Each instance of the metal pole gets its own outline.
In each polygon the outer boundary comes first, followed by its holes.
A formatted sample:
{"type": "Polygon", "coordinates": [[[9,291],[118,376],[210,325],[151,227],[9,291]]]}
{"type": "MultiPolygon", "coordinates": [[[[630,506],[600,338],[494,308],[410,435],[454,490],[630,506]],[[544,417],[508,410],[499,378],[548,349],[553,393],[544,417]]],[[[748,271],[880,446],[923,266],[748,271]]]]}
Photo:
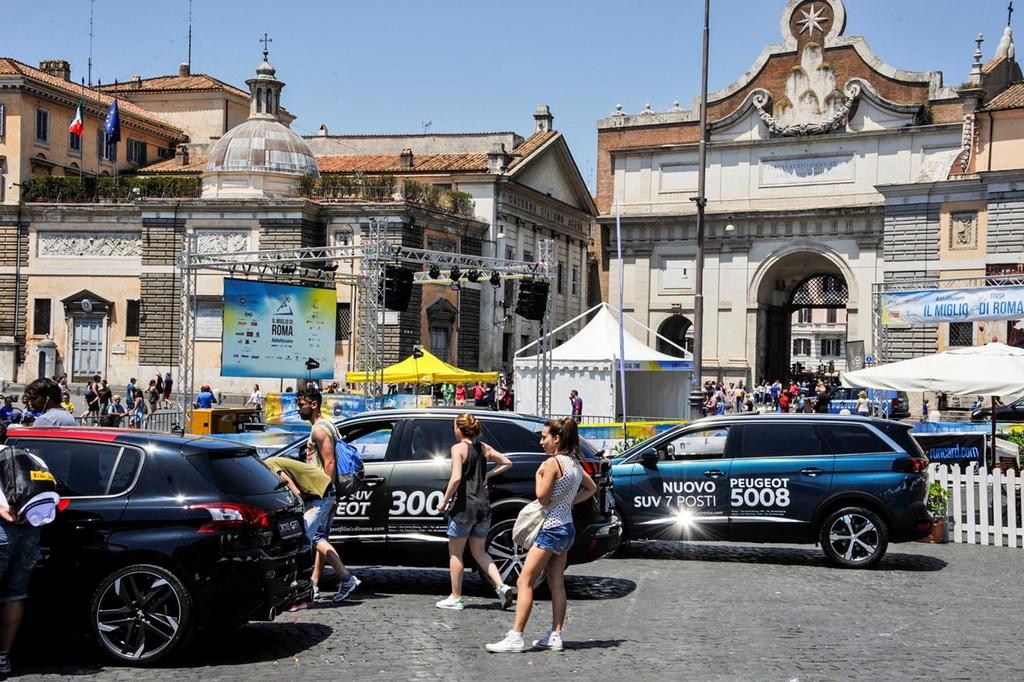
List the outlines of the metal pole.
{"type": "MultiPolygon", "coordinates": [[[[703,364],[702,360],[703,348],[704,296],[703,292],[704,276],[705,197],[706,169],[708,65],[710,0],[704,0],[704,18],[700,108],[699,117],[700,133],[698,167],[697,223],[695,270],[696,277],[694,303],[694,341],[692,386],[694,393],[702,388],[703,364]]],[[[700,418],[700,408],[694,400],[691,406],[691,414],[693,418],[700,418]]]]}
{"type": "Polygon", "coordinates": [[[15,344],[14,364],[12,375],[12,380],[17,383],[19,362],[21,358],[21,340],[27,335],[19,334],[19,328],[21,324],[20,317],[21,282],[21,226],[24,185],[18,182],[19,192],[17,211],[17,221],[15,227],[15,233],[16,249],[14,309],[14,322],[13,337],[15,344]]]}
{"type": "Polygon", "coordinates": [[[618,317],[619,331],[619,378],[622,414],[623,444],[627,439],[627,409],[624,358],[624,328],[623,324],[624,308],[624,265],[622,257],[620,207],[617,197],[615,203],[616,231],[617,258],[619,267],[618,298],[619,313],[618,317]]]}

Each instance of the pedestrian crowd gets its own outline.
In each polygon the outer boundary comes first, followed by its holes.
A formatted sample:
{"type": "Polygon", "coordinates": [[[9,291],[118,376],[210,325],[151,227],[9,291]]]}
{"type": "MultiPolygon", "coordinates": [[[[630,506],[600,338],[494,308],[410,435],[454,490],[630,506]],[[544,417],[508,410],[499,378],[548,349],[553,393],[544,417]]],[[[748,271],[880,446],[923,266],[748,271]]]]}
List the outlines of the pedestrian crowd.
{"type": "MultiPolygon", "coordinates": [[[[705,416],[732,414],[743,412],[816,413],[827,414],[836,386],[832,380],[791,380],[787,385],[777,379],[773,381],[759,381],[751,388],[745,387],[743,381],[729,383],[725,385],[723,381],[705,381],[703,388],[705,416]]],[[[865,391],[860,391],[856,408],[858,414],[869,415],[872,411],[872,406],[865,391]]]]}
{"type": "MultiPolygon", "coordinates": [[[[48,409],[59,409],[71,417],[70,421],[62,417],[62,422],[68,425],[80,424],[109,427],[143,428],[147,416],[155,413],[159,409],[173,406],[171,399],[173,384],[172,372],[156,373],[144,389],[134,376],[127,382],[123,394],[115,393],[107,381],[98,374],[92,376],[87,383],[83,395],[85,406],[78,411],[71,397],[67,373],[44,380],[57,391],[57,399],[49,405],[48,409]]],[[[22,396],[10,395],[3,396],[4,405],[0,410],[0,425],[6,426],[14,423],[40,426],[49,423],[52,417],[41,421],[43,412],[32,404],[31,391],[27,388],[22,396]]]]}

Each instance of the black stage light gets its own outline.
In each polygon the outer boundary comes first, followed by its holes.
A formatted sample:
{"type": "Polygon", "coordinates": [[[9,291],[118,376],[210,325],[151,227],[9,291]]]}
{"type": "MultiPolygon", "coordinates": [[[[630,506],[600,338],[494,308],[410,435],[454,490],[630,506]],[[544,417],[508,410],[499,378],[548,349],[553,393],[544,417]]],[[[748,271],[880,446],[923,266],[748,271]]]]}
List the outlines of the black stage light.
{"type": "Polygon", "coordinates": [[[457,283],[460,279],[462,274],[458,266],[455,266],[450,270],[449,277],[453,283],[457,283]]]}
{"type": "Polygon", "coordinates": [[[478,282],[480,278],[481,274],[478,270],[474,269],[470,269],[467,273],[466,277],[469,282],[474,283],[478,282]]]}
{"type": "Polygon", "coordinates": [[[489,280],[490,284],[496,288],[500,286],[501,282],[501,276],[496,271],[491,273],[489,280]]]}
{"type": "Polygon", "coordinates": [[[430,278],[435,280],[440,278],[441,272],[439,266],[436,264],[432,264],[429,269],[428,273],[430,278]]]}

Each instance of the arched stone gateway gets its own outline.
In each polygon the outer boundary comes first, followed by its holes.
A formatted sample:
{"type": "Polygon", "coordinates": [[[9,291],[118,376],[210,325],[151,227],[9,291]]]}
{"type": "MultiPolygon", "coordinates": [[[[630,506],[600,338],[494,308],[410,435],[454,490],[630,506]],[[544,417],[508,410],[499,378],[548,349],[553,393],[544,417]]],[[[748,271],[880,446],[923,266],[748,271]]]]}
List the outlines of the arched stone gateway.
{"type": "Polygon", "coordinates": [[[671,344],[661,338],[657,338],[657,351],[677,357],[683,357],[682,353],[673,343],[692,352],[693,344],[692,321],[680,314],[674,314],[663,321],[658,327],[657,334],[670,340],[671,344]]]}
{"type": "Polygon", "coordinates": [[[825,251],[788,249],[786,253],[767,259],[751,285],[756,301],[756,350],[754,373],[755,380],[789,379],[793,362],[800,362],[807,371],[815,374],[819,367],[828,367],[830,362],[835,371],[842,369],[847,332],[848,308],[853,288],[847,278],[853,278],[845,264],[833,254],[825,251]]]}

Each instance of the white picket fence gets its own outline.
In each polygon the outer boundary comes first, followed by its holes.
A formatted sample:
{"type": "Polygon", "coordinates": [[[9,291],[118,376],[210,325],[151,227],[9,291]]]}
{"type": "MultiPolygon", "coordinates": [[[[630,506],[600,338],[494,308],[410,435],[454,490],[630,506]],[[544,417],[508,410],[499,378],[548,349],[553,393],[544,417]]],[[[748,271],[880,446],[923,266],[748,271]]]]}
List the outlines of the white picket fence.
{"type": "Polygon", "coordinates": [[[1017,473],[1011,469],[1004,473],[998,469],[991,471],[969,469],[963,474],[957,466],[931,465],[930,478],[943,484],[950,493],[947,515],[954,520],[954,526],[950,531],[950,541],[958,543],[976,544],[1024,548],[1024,532],[1021,509],[1023,475],[1017,473]]]}

